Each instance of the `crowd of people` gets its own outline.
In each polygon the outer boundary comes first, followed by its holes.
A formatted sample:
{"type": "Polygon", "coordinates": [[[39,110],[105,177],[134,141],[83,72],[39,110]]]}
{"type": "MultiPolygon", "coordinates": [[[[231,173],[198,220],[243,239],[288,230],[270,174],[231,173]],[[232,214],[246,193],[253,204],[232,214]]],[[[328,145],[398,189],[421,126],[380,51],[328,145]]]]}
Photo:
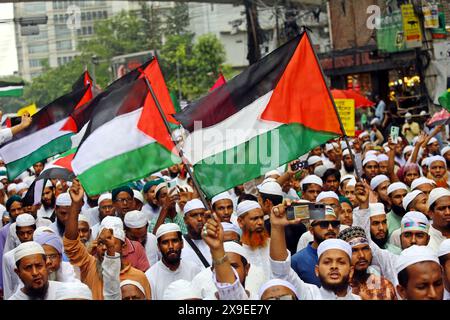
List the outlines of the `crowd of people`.
{"type": "MultiPolygon", "coordinates": [[[[380,118],[372,120],[370,129],[349,140],[350,150],[344,140],[338,139],[316,147],[306,155],[260,177],[217,195],[203,203],[183,165],[175,165],[140,180],[99,195],[88,196],[78,180],[50,179],[46,181],[39,203],[25,196],[32,183],[45,167],[46,160],[39,161],[13,181],[8,180],[4,161],[0,159],[0,206],[3,226],[0,230],[1,287],[2,298],[12,300],[52,300],[75,299],[110,300],[182,300],[193,299],[216,300],[403,300],[450,300],[450,148],[444,126],[438,126],[428,133],[419,130],[408,115],[397,139],[379,132],[380,118]],[[295,207],[312,208],[311,203],[320,209],[316,215],[291,215],[295,207]]],[[[0,133],[4,140],[10,138],[14,132],[0,133]]],[[[30,121],[26,118],[20,130],[30,121]]]]}

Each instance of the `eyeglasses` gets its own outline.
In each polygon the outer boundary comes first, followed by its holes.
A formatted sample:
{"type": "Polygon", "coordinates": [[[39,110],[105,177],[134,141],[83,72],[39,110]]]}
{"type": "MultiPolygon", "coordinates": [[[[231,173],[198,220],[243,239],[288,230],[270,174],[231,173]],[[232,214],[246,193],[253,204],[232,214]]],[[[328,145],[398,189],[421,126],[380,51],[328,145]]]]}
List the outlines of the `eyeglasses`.
{"type": "Polygon", "coordinates": [[[132,201],[132,199],[123,199],[117,198],[116,201],[119,202],[123,203],[127,203],[132,201]]]}
{"type": "Polygon", "coordinates": [[[111,205],[106,205],[105,206],[101,206],[99,207],[103,210],[111,210],[115,207],[111,205]]]}
{"type": "Polygon", "coordinates": [[[336,220],[332,220],[334,221],[322,221],[316,222],[310,225],[315,226],[317,226],[317,224],[320,228],[325,229],[329,228],[330,224],[332,227],[333,228],[338,228],[340,225],[340,221],[336,220]]]}
{"type": "Polygon", "coordinates": [[[55,261],[58,257],[59,259],[59,255],[57,254],[49,254],[51,255],[46,255],[46,258],[52,261],[55,261]]]}
{"type": "Polygon", "coordinates": [[[271,297],[265,300],[297,300],[297,298],[292,295],[281,295],[283,296],[279,296],[271,297]]]}

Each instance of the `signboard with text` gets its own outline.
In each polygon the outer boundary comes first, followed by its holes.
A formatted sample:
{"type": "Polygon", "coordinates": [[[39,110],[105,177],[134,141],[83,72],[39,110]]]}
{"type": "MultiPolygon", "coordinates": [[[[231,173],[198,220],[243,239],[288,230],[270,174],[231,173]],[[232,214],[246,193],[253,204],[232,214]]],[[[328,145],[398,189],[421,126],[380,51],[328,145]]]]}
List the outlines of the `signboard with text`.
{"type": "Polygon", "coordinates": [[[401,10],[403,22],[404,39],[407,47],[410,48],[422,47],[422,37],[419,20],[415,12],[414,13],[414,8],[412,4],[405,4],[401,6],[401,10]]]}
{"type": "Polygon", "coordinates": [[[352,99],[334,99],[338,112],[345,130],[346,134],[351,137],[355,136],[355,101],[352,99]]]}

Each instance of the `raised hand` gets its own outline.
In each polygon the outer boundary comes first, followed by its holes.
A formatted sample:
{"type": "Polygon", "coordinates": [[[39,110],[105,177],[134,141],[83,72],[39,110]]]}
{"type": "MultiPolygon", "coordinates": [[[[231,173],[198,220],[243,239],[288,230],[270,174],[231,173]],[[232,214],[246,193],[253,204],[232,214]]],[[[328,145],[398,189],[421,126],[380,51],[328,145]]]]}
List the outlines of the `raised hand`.
{"type": "Polygon", "coordinates": [[[370,188],[365,180],[362,182],[358,182],[356,185],[355,190],[355,194],[357,199],[360,204],[360,209],[364,209],[368,208],[370,189],[370,188]]]}
{"type": "Polygon", "coordinates": [[[301,222],[302,221],[301,219],[289,220],[288,220],[286,215],[287,211],[287,207],[291,206],[292,202],[291,200],[287,199],[286,198],[285,203],[273,207],[271,211],[270,217],[270,221],[272,228],[281,228],[287,225],[292,224],[297,224],[301,222]]]}
{"type": "Polygon", "coordinates": [[[73,203],[77,204],[81,204],[83,202],[84,190],[81,184],[78,179],[74,179],[71,188],[69,189],[69,193],[71,197],[73,203]]]}
{"type": "Polygon", "coordinates": [[[29,127],[32,122],[32,119],[30,115],[28,114],[30,113],[26,113],[22,115],[21,120],[21,125],[24,129],[25,128],[29,127]]]}
{"type": "Polygon", "coordinates": [[[212,214],[211,218],[207,221],[203,228],[202,233],[202,237],[206,243],[210,248],[211,252],[218,250],[223,250],[223,243],[224,233],[223,228],[219,219],[216,214],[212,214]]]}

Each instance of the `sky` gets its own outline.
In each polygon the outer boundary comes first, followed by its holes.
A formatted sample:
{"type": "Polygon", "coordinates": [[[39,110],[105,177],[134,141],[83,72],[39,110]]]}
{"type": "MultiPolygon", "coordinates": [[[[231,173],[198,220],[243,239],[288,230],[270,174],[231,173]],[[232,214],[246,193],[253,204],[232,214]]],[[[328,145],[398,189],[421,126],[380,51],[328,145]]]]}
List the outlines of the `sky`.
{"type": "Polygon", "coordinates": [[[18,71],[17,55],[16,51],[15,40],[14,25],[12,21],[13,17],[13,7],[12,3],[0,3],[0,70],[0,76],[6,75],[10,75],[14,73],[14,71],[18,71]],[[12,20],[5,23],[4,22],[5,19],[12,20]]]}

